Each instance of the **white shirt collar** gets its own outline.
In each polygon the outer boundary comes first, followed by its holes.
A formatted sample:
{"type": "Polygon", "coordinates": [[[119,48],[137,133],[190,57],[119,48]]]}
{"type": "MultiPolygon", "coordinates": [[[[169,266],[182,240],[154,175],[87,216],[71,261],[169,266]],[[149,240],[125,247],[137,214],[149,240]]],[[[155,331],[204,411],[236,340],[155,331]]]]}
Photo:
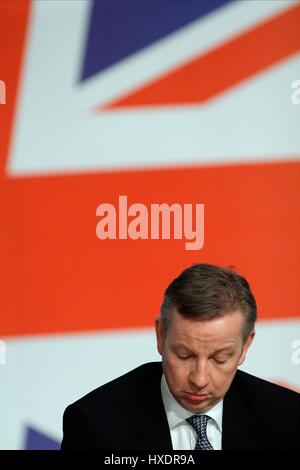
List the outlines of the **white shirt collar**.
{"type": "MultiPolygon", "coordinates": [[[[161,381],[161,392],[165,410],[170,430],[182,422],[183,422],[189,417],[195,414],[187,410],[180,405],[171,393],[163,373],[161,381]]],[[[222,432],[222,426],[223,404],[223,399],[213,407],[204,413],[208,416],[214,421],[221,432],[222,432]]]]}

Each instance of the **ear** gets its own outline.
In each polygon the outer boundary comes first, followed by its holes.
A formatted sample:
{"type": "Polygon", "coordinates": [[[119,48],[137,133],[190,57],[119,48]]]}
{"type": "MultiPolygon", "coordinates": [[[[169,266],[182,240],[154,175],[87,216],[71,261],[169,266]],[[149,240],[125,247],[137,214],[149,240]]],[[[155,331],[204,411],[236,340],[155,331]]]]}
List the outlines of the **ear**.
{"type": "Polygon", "coordinates": [[[238,365],[240,365],[245,361],[247,352],[255,336],[255,331],[252,331],[252,332],[248,337],[243,346],[242,354],[241,355],[238,365]]]}
{"type": "Polygon", "coordinates": [[[157,340],[157,349],[160,355],[164,354],[163,353],[163,349],[165,336],[165,330],[163,324],[162,319],[160,316],[155,319],[155,320],[156,342],[157,340]]]}

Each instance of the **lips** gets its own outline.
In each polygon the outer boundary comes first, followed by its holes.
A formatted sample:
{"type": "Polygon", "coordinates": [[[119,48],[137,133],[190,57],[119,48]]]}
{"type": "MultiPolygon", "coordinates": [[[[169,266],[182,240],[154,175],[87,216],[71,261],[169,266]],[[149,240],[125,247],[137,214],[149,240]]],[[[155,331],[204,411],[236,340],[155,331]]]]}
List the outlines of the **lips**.
{"type": "Polygon", "coordinates": [[[194,394],[186,392],[184,392],[184,397],[191,401],[200,402],[206,400],[210,397],[210,395],[209,393],[203,394],[194,394]]]}

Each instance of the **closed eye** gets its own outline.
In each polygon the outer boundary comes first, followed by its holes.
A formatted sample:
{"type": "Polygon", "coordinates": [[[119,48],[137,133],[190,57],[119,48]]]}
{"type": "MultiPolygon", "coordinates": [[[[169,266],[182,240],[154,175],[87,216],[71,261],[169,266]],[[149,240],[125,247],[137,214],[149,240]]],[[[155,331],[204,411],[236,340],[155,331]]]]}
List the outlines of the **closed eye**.
{"type": "Polygon", "coordinates": [[[182,355],[176,354],[178,358],[184,360],[188,359],[192,357],[192,355],[184,355],[186,356],[182,355]]]}
{"type": "Polygon", "coordinates": [[[229,355],[225,357],[213,357],[213,360],[218,364],[223,364],[228,361],[228,359],[232,356],[230,355],[229,355]]]}
{"type": "Polygon", "coordinates": [[[226,359],[219,360],[215,358],[214,357],[214,361],[219,364],[222,364],[226,362],[228,360],[226,359]]]}

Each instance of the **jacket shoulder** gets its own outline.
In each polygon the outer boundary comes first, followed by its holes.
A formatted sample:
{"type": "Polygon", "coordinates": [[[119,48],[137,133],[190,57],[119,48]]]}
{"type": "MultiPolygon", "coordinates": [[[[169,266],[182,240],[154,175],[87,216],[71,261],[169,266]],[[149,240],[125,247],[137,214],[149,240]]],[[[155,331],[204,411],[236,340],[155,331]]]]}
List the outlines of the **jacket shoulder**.
{"type": "Polygon", "coordinates": [[[64,435],[61,447],[63,450],[74,449],[111,449],[117,444],[117,448],[134,448],[139,441],[135,429],[137,417],[145,403],[155,410],[155,403],[159,405],[160,381],[162,373],[162,366],[160,362],[144,364],[109,382],[97,388],[73,403],[66,408],[63,418],[63,427],[64,435]]]}
{"type": "Polygon", "coordinates": [[[130,401],[134,404],[140,393],[143,390],[147,387],[149,382],[153,382],[154,379],[158,380],[162,373],[162,367],[160,362],[150,362],[142,365],[104,384],[93,390],[75,402],[71,406],[75,405],[81,407],[92,406],[93,403],[97,403],[97,407],[102,402],[116,402],[120,406],[125,403],[130,401]]]}
{"type": "Polygon", "coordinates": [[[276,407],[284,405],[285,409],[292,408],[299,409],[300,403],[300,396],[297,392],[252,375],[243,371],[238,370],[234,379],[234,385],[239,391],[241,395],[246,396],[250,399],[251,398],[256,405],[262,404],[265,407],[276,407]]]}

